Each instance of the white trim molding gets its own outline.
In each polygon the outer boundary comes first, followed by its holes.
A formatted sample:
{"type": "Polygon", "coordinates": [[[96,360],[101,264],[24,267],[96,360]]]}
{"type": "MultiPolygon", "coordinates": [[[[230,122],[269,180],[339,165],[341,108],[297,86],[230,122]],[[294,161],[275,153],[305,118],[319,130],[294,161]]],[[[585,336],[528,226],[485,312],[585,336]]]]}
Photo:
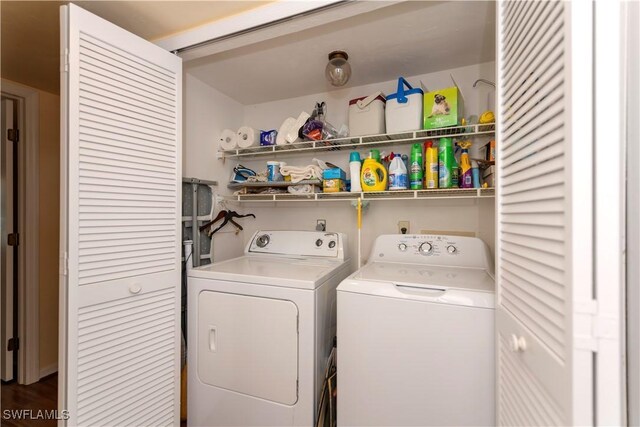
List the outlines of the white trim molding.
{"type": "Polygon", "coordinates": [[[20,124],[19,128],[23,130],[18,146],[19,160],[18,183],[19,193],[19,222],[18,231],[21,237],[19,249],[18,274],[18,299],[19,311],[18,325],[20,344],[18,371],[18,384],[30,384],[40,380],[39,353],[39,257],[38,253],[39,203],[39,90],[3,79],[1,79],[1,89],[3,94],[18,98],[20,111],[19,116],[20,124]]]}
{"type": "Polygon", "coordinates": [[[169,51],[178,51],[180,57],[185,61],[189,61],[232,49],[313,28],[331,22],[390,6],[405,0],[381,1],[308,0],[304,1],[294,0],[284,0],[275,2],[235,15],[218,20],[177,34],[154,40],[155,44],[169,51]],[[287,25],[279,25],[285,21],[287,25]]]}

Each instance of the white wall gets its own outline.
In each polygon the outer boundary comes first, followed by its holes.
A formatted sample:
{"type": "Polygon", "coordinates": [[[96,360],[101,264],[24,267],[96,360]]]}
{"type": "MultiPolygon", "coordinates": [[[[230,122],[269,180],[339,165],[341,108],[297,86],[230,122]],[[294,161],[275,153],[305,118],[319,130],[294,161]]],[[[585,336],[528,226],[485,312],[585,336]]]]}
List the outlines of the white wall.
{"type": "MultiPolygon", "coordinates": [[[[244,123],[258,129],[277,129],[287,116],[297,117],[302,110],[311,113],[316,101],[325,101],[328,109],[326,118],[328,122],[337,127],[343,124],[348,124],[348,100],[369,95],[380,90],[386,95],[396,92],[397,80],[380,83],[343,89],[300,97],[253,105],[245,106],[244,123]]],[[[466,110],[465,115],[474,114],[478,115],[486,109],[493,109],[495,92],[493,88],[480,82],[475,89],[472,84],[478,79],[483,78],[495,82],[495,62],[490,62],[415,76],[405,76],[406,80],[414,87],[420,87],[420,81],[424,83],[430,91],[453,86],[450,73],[457,83],[464,97],[466,110]]]]}
{"type": "MultiPolygon", "coordinates": [[[[219,181],[218,189],[227,194],[226,186],[229,182],[231,170],[233,166],[232,162],[224,162],[216,159],[217,145],[217,140],[223,128],[230,127],[236,129],[241,126],[243,119],[243,106],[197,79],[186,73],[185,78],[184,90],[183,145],[183,176],[187,177],[219,181]]],[[[217,233],[212,248],[214,260],[221,260],[238,256],[242,253],[244,242],[242,233],[235,235],[231,226],[223,231],[217,233]]]]}
{"type": "MultiPolygon", "coordinates": [[[[317,101],[325,101],[328,107],[327,120],[338,127],[348,121],[348,100],[381,90],[386,94],[395,92],[397,83],[393,81],[260,104],[244,106],[220,93],[193,77],[187,74],[186,97],[184,176],[220,180],[219,190],[223,194],[230,194],[226,188],[233,166],[240,163],[257,171],[266,169],[266,161],[277,159],[293,165],[305,166],[315,157],[333,162],[347,170],[349,151],[311,153],[307,154],[280,154],[255,160],[245,158],[223,161],[215,158],[220,131],[225,128],[236,129],[244,124],[260,129],[277,129],[287,116],[296,116],[303,110],[310,112],[317,101]]],[[[398,232],[397,221],[408,220],[411,224],[411,232],[418,233],[423,230],[458,231],[475,232],[494,250],[494,199],[477,200],[373,201],[363,214],[362,249],[363,258],[367,257],[375,237],[380,234],[398,232]]],[[[237,255],[257,229],[314,229],[317,219],[327,219],[328,230],[348,233],[351,244],[351,257],[356,257],[356,212],[349,202],[306,202],[282,203],[245,203],[232,207],[242,213],[254,213],[258,217],[238,220],[245,228],[245,232],[238,235],[229,232],[214,236],[214,259],[218,261],[237,255]]],[[[493,109],[494,91],[492,87],[482,84],[472,88],[475,79],[482,78],[495,81],[495,62],[491,62],[406,78],[413,86],[419,86],[421,81],[431,90],[451,86],[450,72],[459,86],[465,99],[466,115],[479,114],[488,109],[493,109]]],[[[379,147],[383,150],[409,154],[410,144],[379,147]]],[[[491,137],[478,137],[477,144],[487,142],[491,137]]],[[[358,150],[364,158],[368,150],[358,150]]]]}

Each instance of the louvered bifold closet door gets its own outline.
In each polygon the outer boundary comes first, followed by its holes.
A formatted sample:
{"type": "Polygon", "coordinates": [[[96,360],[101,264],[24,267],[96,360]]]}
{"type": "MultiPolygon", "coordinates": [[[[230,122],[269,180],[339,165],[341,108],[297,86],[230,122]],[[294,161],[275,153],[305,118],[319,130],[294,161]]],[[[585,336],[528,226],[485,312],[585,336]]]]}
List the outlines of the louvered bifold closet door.
{"type": "Polygon", "coordinates": [[[63,332],[61,336],[61,408],[69,411],[68,425],[97,426],[169,426],[178,423],[180,328],[179,322],[180,292],[180,225],[181,81],[181,59],[73,5],[61,8],[63,64],[62,79],[62,179],[63,183],[62,258],[63,332]]]}
{"type": "Polygon", "coordinates": [[[576,31],[574,14],[568,1],[505,1],[498,7],[498,124],[497,269],[497,339],[498,373],[497,408],[499,425],[570,425],[580,420],[590,420],[590,354],[574,348],[576,302],[591,291],[591,223],[590,219],[591,137],[588,130],[583,136],[577,129],[581,126],[589,129],[591,117],[587,94],[576,93],[575,86],[588,93],[591,85],[579,86],[573,78],[580,65],[589,76],[589,58],[578,58],[573,48],[572,31],[576,31]],[[581,124],[573,120],[577,111],[583,113],[581,124]],[[581,95],[588,101],[577,102],[581,95]],[[585,164],[577,164],[580,159],[586,159],[585,164]]]}

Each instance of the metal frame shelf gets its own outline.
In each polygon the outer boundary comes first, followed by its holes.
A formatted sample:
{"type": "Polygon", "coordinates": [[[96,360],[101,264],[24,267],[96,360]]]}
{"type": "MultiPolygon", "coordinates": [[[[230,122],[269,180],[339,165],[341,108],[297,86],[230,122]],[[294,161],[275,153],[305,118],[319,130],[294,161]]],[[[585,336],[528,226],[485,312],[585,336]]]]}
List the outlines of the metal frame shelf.
{"type": "Polygon", "coordinates": [[[436,189],[414,190],[383,191],[377,192],[354,192],[295,194],[279,193],[281,194],[242,194],[229,196],[230,200],[238,202],[316,202],[355,201],[361,198],[363,201],[372,200],[410,200],[455,199],[468,199],[491,198],[495,197],[495,188],[474,188],[472,189],[436,189]]]}
{"type": "Polygon", "coordinates": [[[428,130],[422,130],[400,133],[340,138],[328,140],[298,142],[284,145],[264,146],[257,146],[244,149],[238,149],[222,151],[218,151],[218,158],[230,158],[272,156],[276,154],[290,154],[303,152],[326,151],[336,151],[346,148],[358,148],[402,143],[411,144],[429,138],[439,138],[443,137],[464,138],[495,134],[495,123],[489,124],[477,124],[428,130]]]}

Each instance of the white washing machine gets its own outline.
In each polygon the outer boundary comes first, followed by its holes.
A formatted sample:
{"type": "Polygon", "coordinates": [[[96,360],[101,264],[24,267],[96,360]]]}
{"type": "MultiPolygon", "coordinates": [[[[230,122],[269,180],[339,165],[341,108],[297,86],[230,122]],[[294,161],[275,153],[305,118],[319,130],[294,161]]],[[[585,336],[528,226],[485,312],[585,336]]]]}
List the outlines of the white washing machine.
{"type": "Polygon", "coordinates": [[[382,235],[375,242],[368,263],[341,283],[338,288],[338,339],[337,343],[338,399],[338,426],[440,426],[447,425],[468,426],[495,425],[494,394],[494,283],[492,258],[487,247],[480,239],[467,237],[427,235],[382,235]]]}
{"type": "Polygon", "coordinates": [[[190,270],[188,277],[188,425],[193,426],[313,426],[326,365],[336,331],[336,287],[351,272],[349,260],[344,258],[347,251],[347,237],[341,233],[298,231],[258,231],[247,245],[244,256],[190,270]]]}

